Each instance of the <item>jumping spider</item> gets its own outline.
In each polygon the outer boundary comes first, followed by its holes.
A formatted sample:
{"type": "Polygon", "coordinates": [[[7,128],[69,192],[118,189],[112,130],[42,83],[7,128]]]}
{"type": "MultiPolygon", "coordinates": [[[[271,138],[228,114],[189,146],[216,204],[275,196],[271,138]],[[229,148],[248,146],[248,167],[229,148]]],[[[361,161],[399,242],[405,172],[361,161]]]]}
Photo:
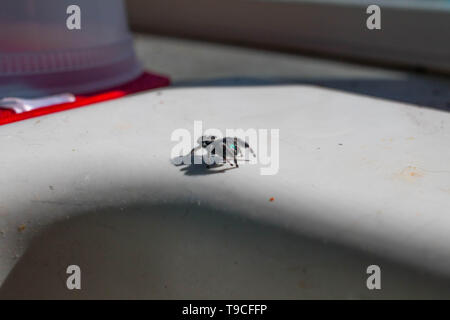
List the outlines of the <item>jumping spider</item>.
{"type": "Polygon", "coordinates": [[[198,150],[204,148],[207,152],[208,162],[205,166],[209,169],[212,163],[212,157],[217,155],[223,159],[223,163],[227,162],[230,166],[234,166],[229,159],[233,157],[233,161],[236,168],[238,168],[237,157],[238,153],[241,157],[243,154],[242,149],[249,149],[253,156],[256,157],[255,153],[248,143],[236,137],[232,138],[228,137],[220,138],[215,137],[217,136],[201,136],[197,141],[199,145],[191,150],[190,154],[192,155],[198,150]]]}

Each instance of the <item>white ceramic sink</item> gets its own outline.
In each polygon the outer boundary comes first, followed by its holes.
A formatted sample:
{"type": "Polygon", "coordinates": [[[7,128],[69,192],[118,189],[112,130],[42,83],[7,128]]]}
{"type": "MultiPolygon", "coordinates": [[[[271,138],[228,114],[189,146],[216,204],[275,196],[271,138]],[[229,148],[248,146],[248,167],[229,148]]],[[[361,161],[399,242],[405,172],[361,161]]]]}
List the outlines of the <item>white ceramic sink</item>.
{"type": "Polygon", "coordinates": [[[0,284],[0,298],[289,298],[450,298],[450,114],[443,112],[307,86],[172,89],[143,94],[0,127],[0,284]],[[181,127],[193,132],[194,120],[202,120],[204,128],[280,129],[280,166],[277,175],[260,175],[260,165],[242,165],[237,169],[211,174],[203,167],[174,166],[171,162],[172,132],[181,127]],[[70,265],[81,266],[83,289],[70,291],[66,287],[66,268],[70,265]],[[373,263],[381,267],[382,290],[368,290],[366,268],[373,263]]]}

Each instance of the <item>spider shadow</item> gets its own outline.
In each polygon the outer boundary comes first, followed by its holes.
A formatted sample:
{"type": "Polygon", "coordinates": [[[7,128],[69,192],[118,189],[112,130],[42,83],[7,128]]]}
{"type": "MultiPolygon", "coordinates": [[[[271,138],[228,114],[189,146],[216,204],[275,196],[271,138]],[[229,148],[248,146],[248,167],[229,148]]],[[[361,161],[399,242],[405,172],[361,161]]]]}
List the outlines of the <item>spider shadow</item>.
{"type": "Polygon", "coordinates": [[[187,155],[185,156],[179,156],[172,159],[171,158],[171,162],[174,166],[181,167],[180,171],[189,176],[204,175],[216,174],[220,173],[224,173],[229,170],[235,169],[237,167],[229,167],[224,164],[214,164],[209,166],[209,169],[202,156],[194,155],[187,155]]]}

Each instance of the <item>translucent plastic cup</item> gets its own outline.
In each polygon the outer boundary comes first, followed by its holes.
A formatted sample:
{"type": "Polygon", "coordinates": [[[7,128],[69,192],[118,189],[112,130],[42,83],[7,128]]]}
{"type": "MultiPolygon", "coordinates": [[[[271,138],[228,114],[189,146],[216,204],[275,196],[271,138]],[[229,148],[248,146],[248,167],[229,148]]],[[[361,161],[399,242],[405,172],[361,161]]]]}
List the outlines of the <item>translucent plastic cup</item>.
{"type": "Polygon", "coordinates": [[[2,1],[0,8],[0,98],[7,96],[24,97],[36,97],[65,92],[79,94],[97,91],[122,84],[137,77],[142,72],[134,53],[131,35],[127,26],[125,7],[122,0],[16,0],[12,1],[2,1]],[[69,29],[66,22],[75,12],[66,9],[72,5],[77,5],[80,9],[80,29],[69,29]]]}

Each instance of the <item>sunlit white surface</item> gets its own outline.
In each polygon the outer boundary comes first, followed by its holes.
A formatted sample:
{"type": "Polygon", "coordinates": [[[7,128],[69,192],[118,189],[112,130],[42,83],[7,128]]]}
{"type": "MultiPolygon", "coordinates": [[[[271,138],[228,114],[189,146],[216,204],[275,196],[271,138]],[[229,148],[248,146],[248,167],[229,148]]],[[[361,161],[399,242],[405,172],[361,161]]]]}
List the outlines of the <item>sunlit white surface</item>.
{"type": "Polygon", "coordinates": [[[290,298],[327,297],[355,298],[376,296],[365,288],[365,267],[378,262],[392,281],[379,295],[386,297],[449,295],[447,278],[450,274],[450,166],[450,117],[448,113],[306,86],[179,89],[148,93],[0,127],[0,156],[0,282],[6,280],[0,293],[4,296],[87,297],[238,297],[285,297],[290,298]],[[169,140],[174,129],[192,129],[194,120],[202,120],[205,128],[280,128],[280,170],[275,176],[261,176],[259,165],[247,165],[219,174],[207,174],[207,170],[183,169],[170,163],[171,150],[175,143],[169,140]],[[74,294],[65,289],[65,266],[78,263],[87,274],[86,290],[74,294]]]}

